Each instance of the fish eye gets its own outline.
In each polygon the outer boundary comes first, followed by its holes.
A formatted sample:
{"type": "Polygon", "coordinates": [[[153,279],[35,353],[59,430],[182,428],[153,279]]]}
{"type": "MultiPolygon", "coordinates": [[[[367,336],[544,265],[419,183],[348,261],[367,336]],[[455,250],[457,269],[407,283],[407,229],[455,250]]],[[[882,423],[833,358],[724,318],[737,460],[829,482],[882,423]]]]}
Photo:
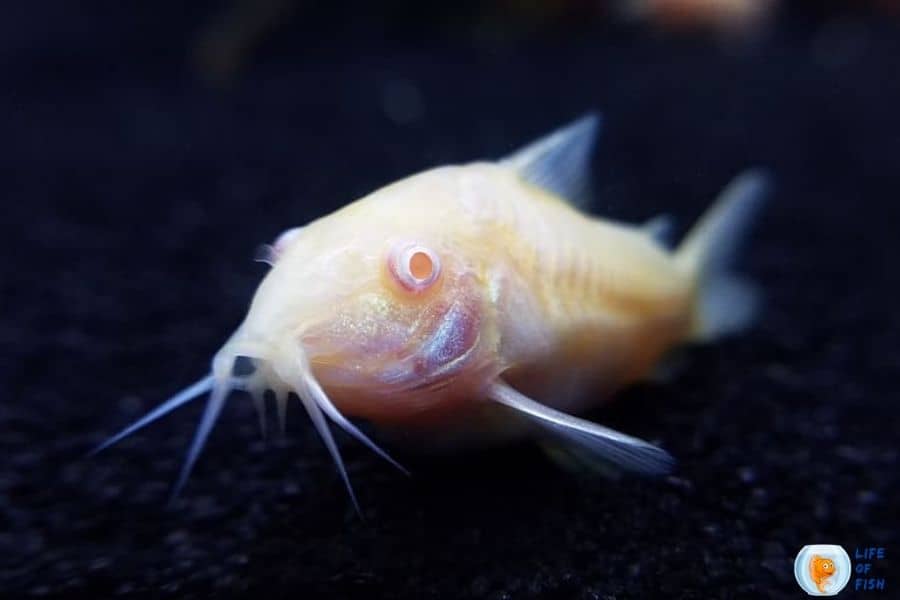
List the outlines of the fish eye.
{"type": "Polygon", "coordinates": [[[392,252],[389,262],[390,271],[395,280],[403,287],[412,292],[421,292],[430,287],[438,278],[440,274],[440,261],[436,253],[424,246],[415,243],[398,245],[392,252]]]}

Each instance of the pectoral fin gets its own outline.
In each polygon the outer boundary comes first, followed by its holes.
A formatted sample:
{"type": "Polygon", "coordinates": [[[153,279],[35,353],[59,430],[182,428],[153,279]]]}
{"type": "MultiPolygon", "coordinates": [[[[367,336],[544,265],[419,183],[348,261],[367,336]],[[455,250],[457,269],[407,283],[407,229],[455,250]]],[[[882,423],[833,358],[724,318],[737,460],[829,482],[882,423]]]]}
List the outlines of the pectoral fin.
{"type": "Polygon", "coordinates": [[[675,461],[673,457],[664,450],[638,438],[632,437],[595,423],[561,412],[530,399],[500,380],[489,387],[487,397],[512,409],[529,418],[569,448],[573,454],[577,454],[582,461],[586,459],[598,462],[599,471],[611,466],[616,469],[650,476],[667,474],[673,469],[675,461]]]}

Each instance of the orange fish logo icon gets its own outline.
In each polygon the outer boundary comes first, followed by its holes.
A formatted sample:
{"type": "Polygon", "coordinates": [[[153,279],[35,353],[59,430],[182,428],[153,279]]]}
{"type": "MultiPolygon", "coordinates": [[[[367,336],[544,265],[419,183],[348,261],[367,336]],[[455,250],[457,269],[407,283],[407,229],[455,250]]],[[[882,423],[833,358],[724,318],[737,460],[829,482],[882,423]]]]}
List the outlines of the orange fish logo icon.
{"type": "Polygon", "coordinates": [[[825,593],[826,591],[824,586],[827,580],[835,574],[835,565],[833,560],[817,555],[813,555],[809,562],[810,576],[820,592],[825,593]]]}
{"type": "Polygon", "coordinates": [[[841,546],[820,544],[805,546],[798,554],[795,561],[795,577],[800,587],[810,595],[817,596],[833,596],[840,592],[846,585],[849,580],[851,572],[851,565],[849,556],[841,546]]]}

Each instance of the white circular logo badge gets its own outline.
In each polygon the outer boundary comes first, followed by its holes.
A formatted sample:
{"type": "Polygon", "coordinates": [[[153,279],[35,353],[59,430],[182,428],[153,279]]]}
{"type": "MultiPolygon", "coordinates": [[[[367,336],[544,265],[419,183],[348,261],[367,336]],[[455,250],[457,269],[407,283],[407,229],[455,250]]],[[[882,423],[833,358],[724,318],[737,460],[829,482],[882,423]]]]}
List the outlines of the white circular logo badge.
{"type": "Polygon", "coordinates": [[[847,584],[850,578],[852,569],[850,559],[846,551],[839,545],[818,544],[804,546],[797,555],[794,566],[794,572],[798,585],[808,594],[814,596],[832,596],[838,594],[847,584]]]}

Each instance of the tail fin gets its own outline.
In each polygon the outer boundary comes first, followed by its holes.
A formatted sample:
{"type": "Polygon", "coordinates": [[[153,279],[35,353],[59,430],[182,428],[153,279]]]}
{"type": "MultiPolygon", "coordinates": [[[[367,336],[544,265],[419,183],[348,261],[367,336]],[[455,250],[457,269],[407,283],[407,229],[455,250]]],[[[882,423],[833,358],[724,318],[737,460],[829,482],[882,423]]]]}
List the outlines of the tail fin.
{"type": "Polygon", "coordinates": [[[714,204],[688,234],[675,253],[675,260],[679,267],[694,277],[696,290],[696,303],[693,329],[690,335],[691,341],[707,341],[742,330],[751,324],[757,311],[759,296],[755,285],[731,271],[734,261],[747,234],[768,195],[771,179],[767,172],[755,168],[739,175],[722,191],[714,204]]]}

